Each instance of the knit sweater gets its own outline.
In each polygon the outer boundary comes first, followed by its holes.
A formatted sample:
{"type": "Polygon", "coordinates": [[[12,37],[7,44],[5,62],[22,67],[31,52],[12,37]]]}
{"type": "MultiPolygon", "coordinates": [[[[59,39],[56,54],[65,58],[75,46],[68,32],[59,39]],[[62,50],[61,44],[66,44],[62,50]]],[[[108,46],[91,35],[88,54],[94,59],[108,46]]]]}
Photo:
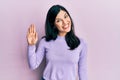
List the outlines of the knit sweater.
{"type": "Polygon", "coordinates": [[[58,36],[56,40],[52,40],[48,42],[43,38],[40,40],[39,45],[37,49],[37,51],[36,52],[36,47],[35,45],[31,46],[29,44],[28,51],[28,57],[31,70],[32,69],[36,69],[41,63],[44,57],[45,57],[46,61],[45,69],[43,74],[43,78],[46,80],[87,80],[87,66],[86,64],[87,60],[87,56],[86,43],[82,40],[84,39],[80,39],[80,43],[81,42],[79,46],[73,50],[70,50],[70,48],[67,44],[65,40],[65,37],[59,36],[58,36]]]}

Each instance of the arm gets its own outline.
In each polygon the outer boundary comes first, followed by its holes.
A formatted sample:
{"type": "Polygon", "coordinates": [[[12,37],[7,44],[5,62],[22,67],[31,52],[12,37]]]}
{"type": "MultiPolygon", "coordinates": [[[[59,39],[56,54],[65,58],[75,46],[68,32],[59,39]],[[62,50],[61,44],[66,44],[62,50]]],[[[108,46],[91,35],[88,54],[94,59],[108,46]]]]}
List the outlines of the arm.
{"type": "Polygon", "coordinates": [[[87,47],[84,41],[81,41],[82,49],[80,53],[80,56],[78,66],[79,80],[87,80],[87,47]]]}
{"type": "Polygon", "coordinates": [[[37,51],[36,50],[36,46],[34,45],[31,46],[30,44],[28,47],[28,57],[29,65],[31,69],[35,69],[39,66],[42,61],[44,57],[45,48],[44,47],[44,40],[42,39],[39,44],[37,51]]]}
{"type": "Polygon", "coordinates": [[[35,26],[34,24],[31,24],[29,28],[27,34],[27,36],[28,46],[29,44],[28,49],[28,55],[29,65],[31,69],[34,69],[38,67],[42,60],[44,56],[44,40],[42,39],[39,44],[39,46],[37,52],[36,51],[36,46],[35,46],[38,40],[38,36],[36,31],[35,26]]]}

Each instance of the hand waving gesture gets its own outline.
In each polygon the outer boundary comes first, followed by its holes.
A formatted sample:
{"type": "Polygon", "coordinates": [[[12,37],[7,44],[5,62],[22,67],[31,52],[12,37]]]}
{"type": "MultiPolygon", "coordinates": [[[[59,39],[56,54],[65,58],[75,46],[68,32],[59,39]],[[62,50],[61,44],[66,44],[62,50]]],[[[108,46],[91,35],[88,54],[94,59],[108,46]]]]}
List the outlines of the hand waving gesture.
{"type": "Polygon", "coordinates": [[[38,39],[38,35],[36,31],[35,26],[34,24],[31,24],[28,30],[27,35],[27,40],[29,45],[35,45],[37,43],[38,39]]]}

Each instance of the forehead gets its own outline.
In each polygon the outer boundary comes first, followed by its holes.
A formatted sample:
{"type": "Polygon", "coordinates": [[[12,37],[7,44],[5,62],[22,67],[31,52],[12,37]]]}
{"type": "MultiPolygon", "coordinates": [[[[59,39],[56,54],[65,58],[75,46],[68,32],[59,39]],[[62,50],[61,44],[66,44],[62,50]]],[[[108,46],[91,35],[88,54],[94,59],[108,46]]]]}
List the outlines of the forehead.
{"type": "Polygon", "coordinates": [[[61,11],[57,14],[56,18],[60,18],[64,16],[66,13],[67,15],[66,11],[62,10],[59,10],[61,11]]]}

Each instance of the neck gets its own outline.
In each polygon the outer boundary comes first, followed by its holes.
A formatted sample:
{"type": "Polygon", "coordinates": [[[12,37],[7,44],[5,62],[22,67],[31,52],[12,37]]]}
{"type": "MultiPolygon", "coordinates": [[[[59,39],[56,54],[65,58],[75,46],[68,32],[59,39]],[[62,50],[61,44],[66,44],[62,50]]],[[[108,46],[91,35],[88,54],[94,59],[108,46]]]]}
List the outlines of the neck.
{"type": "Polygon", "coordinates": [[[57,35],[64,37],[66,34],[67,33],[60,33],[57,35]]]}

